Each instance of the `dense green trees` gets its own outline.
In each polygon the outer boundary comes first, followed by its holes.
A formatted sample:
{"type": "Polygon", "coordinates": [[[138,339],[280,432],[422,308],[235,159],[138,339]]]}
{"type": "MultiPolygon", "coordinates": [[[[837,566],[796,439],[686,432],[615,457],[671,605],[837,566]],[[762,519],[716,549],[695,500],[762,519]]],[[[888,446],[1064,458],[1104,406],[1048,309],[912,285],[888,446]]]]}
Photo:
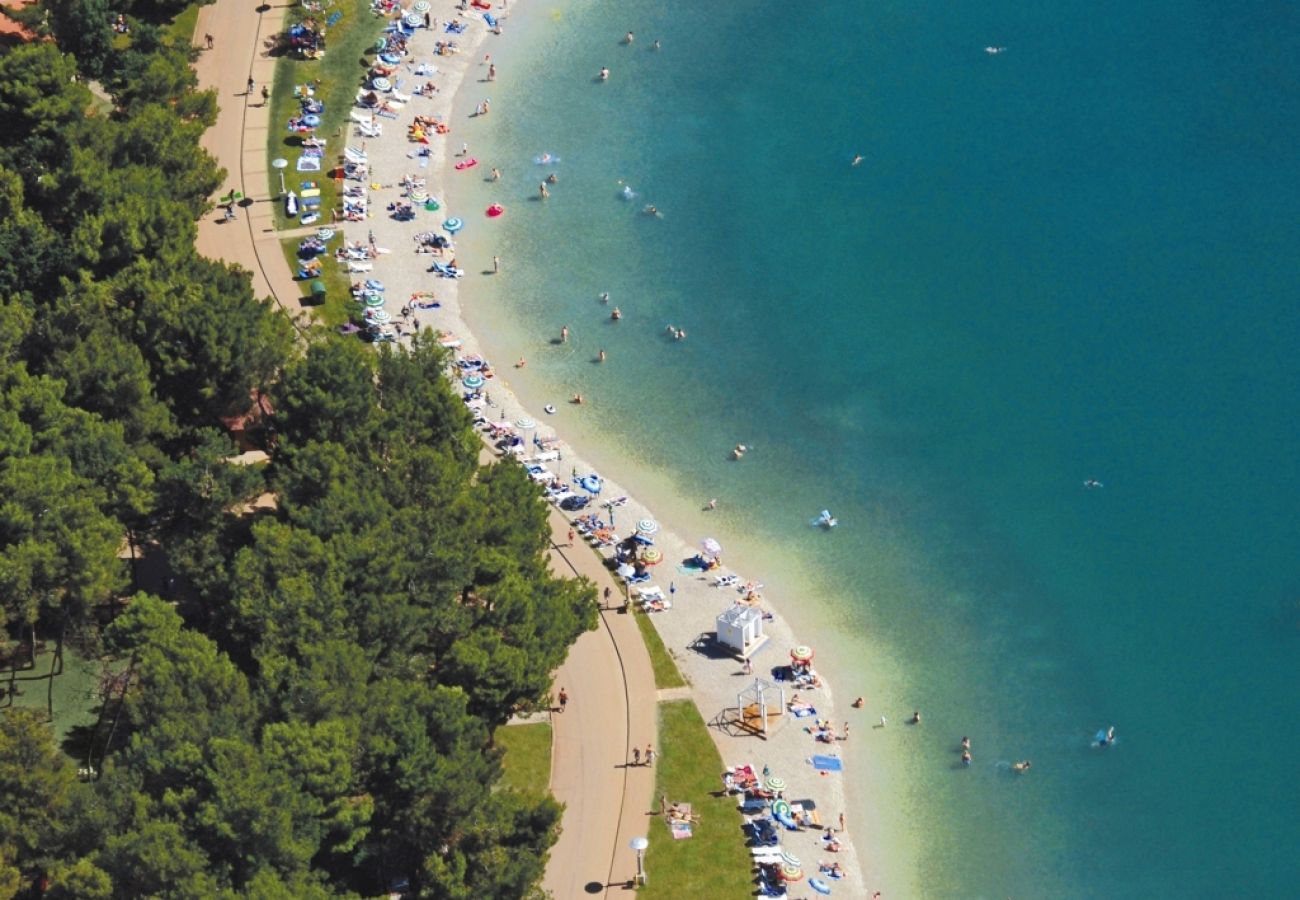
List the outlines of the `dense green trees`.
{"type": "Polygon", "coordinates": [[[483,465],[467,413],[443,380],[444,352],[431,338],[379,352],[333,334],[299,343],[284,316],[252,295],[247,275],[194,254],[195,223],[223,176],[197,142],[214,117],[215,98],[196,92],[184,52],[166,45],[152,27],[137,27],[130,49],[106,57],[96,23],[75,34],[72,22],[103,14],[92,0],[58,0],[49,5],[63,48],[40,43],[0,53],[0,599],[14,667],[42,640],[58,649],[74,634],[104,650],[107,678],[97,723],[69,744],[75,763],[54,743],[45,715],[7,708],[0,715],[0,897],[329,897],[375,895],[400,878],[422,897],[531,897],[559,819],[556,803],[493,790],[501,765],[490,735],[516,708],[541,699],[573,639],[596,622],[591,586],[553,578],[546,568],[547,514],[537,490],[514,464],[483,465]],[[267,465],[239,466],[222,422],[264,395],[267,465]],[[163,597],[129,593],[123,546],[156,548],[170,569],[163,597]],[[75,78],[101,74],[117,108],[102,116],[75,78]],[[75,777],[88,761],[97,777],[75,777]]]}

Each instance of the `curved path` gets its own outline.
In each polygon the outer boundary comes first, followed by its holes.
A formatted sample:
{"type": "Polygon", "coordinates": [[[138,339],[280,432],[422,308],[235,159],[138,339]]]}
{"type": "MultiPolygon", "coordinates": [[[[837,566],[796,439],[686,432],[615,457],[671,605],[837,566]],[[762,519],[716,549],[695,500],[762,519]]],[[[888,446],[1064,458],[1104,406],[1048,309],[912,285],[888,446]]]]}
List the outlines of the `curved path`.
{"type": "MultiPolygon", "coordinates": [[[[561,824],[562,832],[551,853],[542,885],[559,900],[601,895],[619,896],[636,874],[636,854],[627,846],[632,837],[646,835],[654,790],[654,768],[629,766],[630,749],[654,744],[658,751],[656,694],[650,658],[633,616],[618,609],[602,610],[600,627],[579,637],[556,676],[556,688],[565,687],[570,699],[564,712],[553,714],[552,794],[566,806],[561,824]]],[[[568,523],[559,512],[552,510],[552,567],[558,574],[587,576],[600,592],[610,586],[614,601],[622,600],[623,592],[597,554],[584,546],[566,547],[568,523]]]]}
{"type": "MultiPolygon", "coordinates": [[[[620,892],[636,874],[636,855],[627,847],[632,837],[646,834],[654,789],[654,769],[627,765],[631,747],[657,744],[656,694],[649,656],[632,615],[602,610],[600,627],[579,637],[556,676],[556,685],[566,687],[570,698],[566,712],[553,715],[552,792],[565,805],[560,836],[548,860],[543,886],[560,900],[620,892]]],[[[205,34],[214,36],[214,50],[203,50],[195,66],[201,88],[216,90],[220,109],[216,125],[205,133],[202,144],[228,172],[220,195],[235,187],[249,199],[234,222],[225,222],[219,210],[199,221],[197,247],[203,255],[237,264],[251,272],[255,296],[272,297],[293,317],[302,312],[301,292],[280,249],[280,240],[289,234],[274,231],[273,205],[278,199],[267,194],[267,132],[270,112],[261,105],[260,87],[270,84],[276,61],[267,51],[267,41],[281,29],[286,6],[253,7],[245,0],[219,0],[200,9],[194,43],[203,48],[205,34]],[[247,94],[248,78],[255,80],[254,94],[247,94]]],[[[585,547],[566,548],[568,522],[552,510],[552,566],[558,574],[587,576],[602,592],[607,585],[621,599],[621,588],[596,554],[585,547]]]]}
{"type": "Polygon", "coordinates": [[[278,198],[268,195],[267,142],[269,110],[263,106],[259,90],[273,78],[276,61],[268,52],[268,42],[281,28],[288,5],[254,5],[246,0],[220,0],[200,8],[193,43],[202,49],[195,66],[200,89],[215,89],[219,108],[217,123],[205,132],[201,143],[228,173],[219,195],[237,188],[247,199],[233,222],[225,222],[219,210],[200,219],[196,247],[202,255],[236,264],[251,272],[255,297],[272,297],[293,317],[303,312],[302,293],[279,247],[284,234],[274,230],[273,208],[278,198]],[[214,37],[213,50],[203,50],[207,33],[214,37]],[[247,81],[251,77],[256,81],[253,96],[247,94],[247,81]]]}

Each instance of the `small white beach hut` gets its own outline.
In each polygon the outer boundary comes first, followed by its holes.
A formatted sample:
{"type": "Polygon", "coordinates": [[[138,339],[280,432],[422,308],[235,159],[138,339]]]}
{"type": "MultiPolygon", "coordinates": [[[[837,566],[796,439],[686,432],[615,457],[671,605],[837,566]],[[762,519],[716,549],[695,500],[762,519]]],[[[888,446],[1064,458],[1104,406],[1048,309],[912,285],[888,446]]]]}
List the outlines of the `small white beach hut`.
{"type": "Polygon", "coordinates": [[[747,658],[760,648],[768,639],[763,630],[763,617],[760,609],[737,603],[716,617],[716,636],[719,643],[731,649],[742,659],[747,658]]]}

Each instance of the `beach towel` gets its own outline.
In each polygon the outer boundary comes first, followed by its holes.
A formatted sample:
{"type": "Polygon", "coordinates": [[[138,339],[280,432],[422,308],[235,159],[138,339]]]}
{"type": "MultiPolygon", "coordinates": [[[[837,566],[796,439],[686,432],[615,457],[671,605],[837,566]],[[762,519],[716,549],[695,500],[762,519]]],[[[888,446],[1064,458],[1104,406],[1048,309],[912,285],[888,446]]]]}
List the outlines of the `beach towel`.
{"type": "Polygon", "coordinates": [[[688,839],[692,837],[692,827],[691,823],[682,821],[672,821],[670,825],[672,836],[674,840],[688,839]]]}
{"type": "Polygon", "coordinates": [[[843,766],[842,761],[837,757],[821,755],[814,755],[811,759],[813,766],[819,771],[842,771],[843,766]]]}
{"type": "Polygon", "coordinates": [[[327,27],[332,27],[338,23],[343,17],[343,12],[337,11],[328,16],[326,21],[327,27]]]}
{"type": "Polygon", "coordinates": [[[816,714],[816,709],[809,706],[804,706],[802,707],[794,707],[790,710],[796,718],[803,718],[813,716],[816,714]]]}
{"type": "Polygon", "coordinates": [[[484,12],[481,16],[490,29],[495,29],[497,26],[497,19],[489,13],[484,12]]]}
{"type": "Polygon", "coordinates": [[[317,156],[308,156],[304,155],[297,160],[296,171],[301,172],[317,172],[321,170],[321,158],[317,156]]]}
{"type": "Polygon", "coordinates": [[[466,26],[462,23],[452,22],[447,22],[444,28],[444,32],[450,34],[458,34],[462,33],[466,30],[466,26]]]}

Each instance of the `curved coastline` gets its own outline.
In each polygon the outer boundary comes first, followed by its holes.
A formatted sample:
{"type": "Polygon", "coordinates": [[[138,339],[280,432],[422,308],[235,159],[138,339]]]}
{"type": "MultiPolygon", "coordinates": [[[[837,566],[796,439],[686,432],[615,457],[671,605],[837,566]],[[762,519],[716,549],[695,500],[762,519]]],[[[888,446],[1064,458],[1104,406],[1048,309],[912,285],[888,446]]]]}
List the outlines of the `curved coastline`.
{"type": "MultiPolygon", "coordinates": [[[[470,28],[456,37],[460,52],[453,56],[430,56],[432,37],[420,31],[413,42],[413,59],[436,64],[439,90],[432,100],[414,96],[397,119],[385,119],[386,133],[378,138],[348,138],[352,147],[363,143],[370,158],[371,176],[383,186],[371,194],[372,209],[400,198],[399,177],[409,174],[425,178],[428,193],[445,201],[451,178],[467,176],[454,168],[462,143],[476,147],[472,125],[460,112],[467,104],[460,96],[469,75],[478,75],[494,45],[487,26],[473,11],[462,16],[470,28]],[[399,135],[412,113],[437,115],[452,123],[451,134],[429,145],[428,166],[422,169],[409,153],[415,146],[399,135]]],[[[458,342],[457,354],[482,354],[482,343],[466,324],[462,304],[471,298],[462,292],[462,279],[435,279],[433,283],[407,259],[400,262],[393,258],[410,253],[410,234],[438,228],[444,217],[456,215],[475,223],[482,216],[446,205],[432,216],[422,215],[413,223],[398,223],[380,209],[364,224],[379,245],[393,252],[387,263],[374,271],[387,284],[386,308],[396,321],[407,298],[432,286],[441,308],[417,313],[419,327],[431,327],[458,342]]],[[[727,764],[757,761],[757,752],[778,765],[789,759],[780,772],[791,784],[790,795],[815,797],[828,825],[833,823],[839,809],[847,812],[850,826],[838,858],[849,874],[842,887],[854,895],[869,896],[861,859],[849,838],[863,817],[853,814],[849,801],[855,799],[842,778],[819,778],[808,764],[795,769],[794,760],[812,756],[819,746],[803,733],[783,735],[761,751],[709,729],[727,764]],[[775,743],[783,744],[787,752],[779,753],[775,743]]],[[[686,647],[701,633],[712,631],[714,616],[728,605],[727,589],[713,588],[711,578],[691,578],[680,572],[656,578],[656,584],[668,578],[676,589],[674,610],[653,618],[668,647],[686,647]]],[[[700,654],[677,654],[678,663],[691,681],[694,699],[708,720],[736,700],[730,665],[700,654]]],[[[527,411],[512,392],[506,374],[488,381],[489,417],[513,422],[528,414],[539,421],[550,419],[539,409],[527,411]]],[[[807,634],[797,641],[792,623],[766,601],[775,618],[765,626],[772,650],[763,655],[762,666],[779,662],[784,649],[799,643],[814,643],[807,634]]],[[[630,498],[618,511],[618,523],[631,523],[652,513],[618,483],[607,479],[603,496],[630,498]]],[[[669,562],[693,555],[693,544],[680,537],[670,524],[654,538],[669,562]]],[[[559,438],[564,467],[580,473],[592,471],[579,452],[563,439],[561,429],[547,428],[559,438]]],[[[491,259],[460,260],[471,281],[491,272],[491,259]]],[[[837,722],[828,685],[816,695],[819,715],[837,722]]],[[[344,225],[350,241],[366,240],[359,222],[344,225]]],[[[871,884],[882,883],[880,862],[873,866],[871,884]]],[[[478,167],[486,174],[492,162],[485,158],[478,167]]],[[[785,726],[797,732],[800,727],[794,719],[785,726]]],[[[860,722],[859,734],[866,730],[866,722],[860,722]]],[[[843,756],[844,743],[834,749],[843,756]]]]}

